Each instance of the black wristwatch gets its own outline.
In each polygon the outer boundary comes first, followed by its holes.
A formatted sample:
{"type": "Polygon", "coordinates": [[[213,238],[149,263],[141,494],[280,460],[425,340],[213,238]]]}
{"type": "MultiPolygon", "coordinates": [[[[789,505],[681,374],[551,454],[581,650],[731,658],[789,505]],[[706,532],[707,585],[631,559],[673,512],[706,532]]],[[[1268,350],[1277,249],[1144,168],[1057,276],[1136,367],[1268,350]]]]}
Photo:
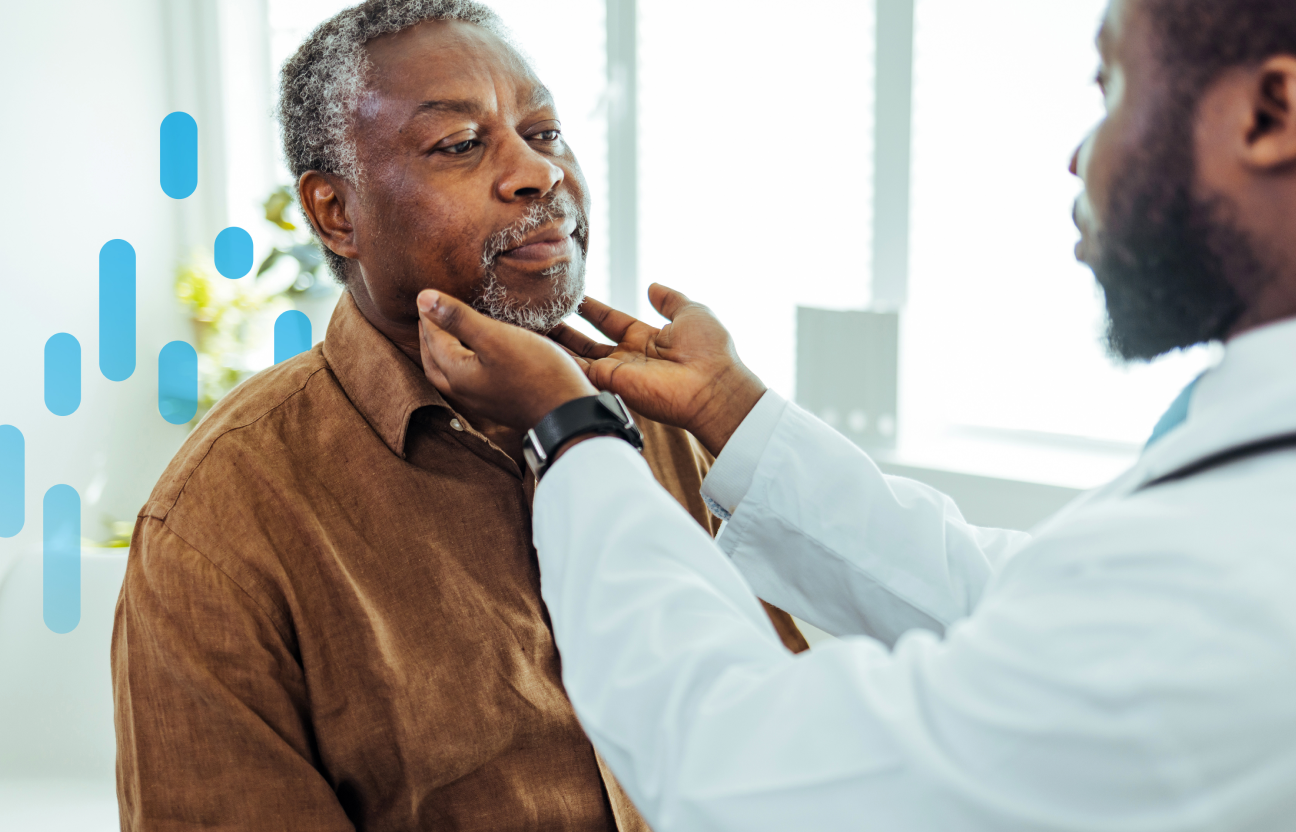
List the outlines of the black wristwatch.
{"type": "Polygon", "coordinates": [[[576,399],[559,406],[544,417],[524,438],[523,453],[527,463],[538,482],[551,464],[557,451],[570,440],[587,434],[604,434],[619,437],[630,443],[637,450],[642,452],[644,445],[642,434],[634,422],[633,418],[620,397],[605,390],[598,395],[576,399]]]}

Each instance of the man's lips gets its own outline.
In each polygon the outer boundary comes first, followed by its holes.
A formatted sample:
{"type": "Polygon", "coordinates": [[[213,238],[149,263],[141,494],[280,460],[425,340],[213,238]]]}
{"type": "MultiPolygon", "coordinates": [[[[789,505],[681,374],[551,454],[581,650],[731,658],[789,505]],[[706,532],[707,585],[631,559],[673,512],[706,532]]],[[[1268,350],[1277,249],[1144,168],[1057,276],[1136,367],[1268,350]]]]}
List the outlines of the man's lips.
{"type": "Polygon", "coordinates": [[[514,260],[534,262],[541,262],[571,256],[574,240],[573,235],[559,236],[551,234],[546,238],[527,243],[513,249],[503,252],[500,257],[514,260]]]}

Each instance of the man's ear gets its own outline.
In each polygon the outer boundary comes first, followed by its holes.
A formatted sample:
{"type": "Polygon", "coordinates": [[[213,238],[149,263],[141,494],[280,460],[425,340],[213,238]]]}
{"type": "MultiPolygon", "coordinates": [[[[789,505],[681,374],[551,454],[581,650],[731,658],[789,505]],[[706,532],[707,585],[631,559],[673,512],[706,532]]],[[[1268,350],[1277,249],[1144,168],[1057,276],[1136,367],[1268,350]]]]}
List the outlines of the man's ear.
{"type": "Polygon", "coordinates": [[[1253,76],[1252,97],[1252,120],[1247,133],[1243,162],[1256,171],[1270,170],[1296,164],[1296,56],[1281,56],[1268,59],[1253,76]]]}
{"type": "Polygon", "coordinates": [[[298,186],[300,203],[308,219],[312,223],[324,244],[335,253],[344,258],[355,259],[358,255],[353,224],[348,214],[349,189],[334,177],[319,171],[312,170],[305,173],[300,177],[298,186]]]}

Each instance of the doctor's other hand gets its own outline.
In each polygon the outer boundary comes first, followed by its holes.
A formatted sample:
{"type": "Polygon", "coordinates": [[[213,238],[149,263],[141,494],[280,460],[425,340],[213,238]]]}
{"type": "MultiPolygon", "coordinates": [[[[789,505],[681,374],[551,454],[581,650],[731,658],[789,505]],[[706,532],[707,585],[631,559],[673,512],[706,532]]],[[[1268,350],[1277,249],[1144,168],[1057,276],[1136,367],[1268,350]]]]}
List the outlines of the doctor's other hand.
{"type": "Polygon", "coordinates": [[[647,290],[651,304],[671,322],[659,329],[588,297],[579,309],[582,316],[616,344],[601,344],[563,324],[549,336],[589,363],[587,374],[595,386],[619,394],[631,408],[649,419],[687,429],[714,455],[719,455],[732,434],[766,391],[766,387],[739,359],[728,331],[707,307],[691,301],[684,294],[655,283],[647,290]]]}
{"type": "Polygon", "coordinates": [[[434,290],[424,290],[417,298],[420,323],[420,351],[424,373],[437,390],[462,406],[499,424],[522,430],[533,428],[551,410],[571,400],[597,394],[577,360],[548,338],[486,317],[458,299],[434,290]]]}

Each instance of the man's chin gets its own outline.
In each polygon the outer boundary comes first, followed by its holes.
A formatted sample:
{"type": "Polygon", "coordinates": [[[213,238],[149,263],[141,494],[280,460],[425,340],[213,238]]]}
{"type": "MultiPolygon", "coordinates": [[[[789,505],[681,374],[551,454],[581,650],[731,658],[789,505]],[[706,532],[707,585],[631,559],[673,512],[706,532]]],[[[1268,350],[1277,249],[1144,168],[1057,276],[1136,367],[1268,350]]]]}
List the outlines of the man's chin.
{"type": "Polygon", "coordinates": [[[476,309],[491,318],[542,334],[552,330],[565,318],[575,313],[584,296],[584,281],[582,275],[573,280],[567,275],[548,277],[547,292],[525,293],[506,284],[493,271],[481,282],[472,303],[476,309]]]}

